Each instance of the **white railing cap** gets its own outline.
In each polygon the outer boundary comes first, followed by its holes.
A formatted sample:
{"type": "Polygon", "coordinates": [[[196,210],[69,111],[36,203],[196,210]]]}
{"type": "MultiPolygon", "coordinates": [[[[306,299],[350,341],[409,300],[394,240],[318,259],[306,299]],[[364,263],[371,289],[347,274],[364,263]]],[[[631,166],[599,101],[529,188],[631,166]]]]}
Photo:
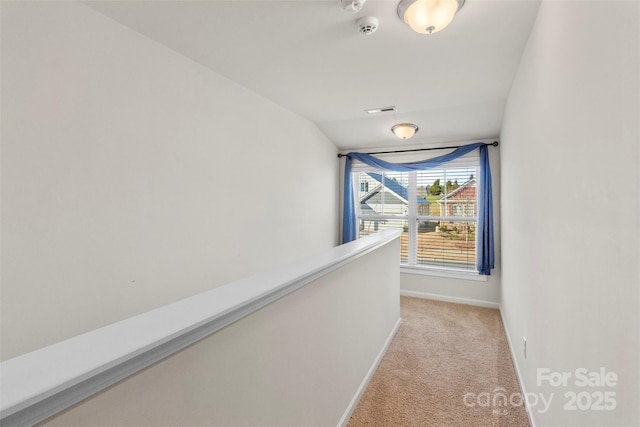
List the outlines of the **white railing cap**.
{"type": "Polygon", "coordinates": [[[0,420],[4,426],[30,424],[39,422],[162,359],[273,302],[287,294],[400,236],[401,230],[386,230],[299,260],[287,265],[224,285],[199,294],[45,347],[0,363],[0,420]]]}

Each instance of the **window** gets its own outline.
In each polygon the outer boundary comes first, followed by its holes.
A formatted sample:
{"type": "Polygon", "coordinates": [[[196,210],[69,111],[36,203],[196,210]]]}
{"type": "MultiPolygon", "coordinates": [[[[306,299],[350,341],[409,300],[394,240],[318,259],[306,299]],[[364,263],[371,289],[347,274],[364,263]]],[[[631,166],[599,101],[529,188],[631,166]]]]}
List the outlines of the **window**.
{"type": "Polygon", "coordinates": [[[464,158],[437,169],[412,172],[392,172],[377,170],[362,164],[353,165],[354,188],[361,189],[355,198],[359,238],[386,228],[399,228],[404,231],[401,236],[401,264],[420,268],[476,272],[477,185],[476,180],[479,169],[478,158],[464,158]]]}

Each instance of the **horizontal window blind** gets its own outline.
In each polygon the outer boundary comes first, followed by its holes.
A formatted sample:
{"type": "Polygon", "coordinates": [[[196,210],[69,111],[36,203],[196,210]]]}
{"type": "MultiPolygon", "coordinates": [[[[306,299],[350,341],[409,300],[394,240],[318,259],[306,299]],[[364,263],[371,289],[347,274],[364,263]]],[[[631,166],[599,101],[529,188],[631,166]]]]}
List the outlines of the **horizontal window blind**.
{"type": "Polygon", "coordinates": [[[401,263],[412,266],[453,270],[476,271],[477,184],[479,162],[477,157],[464,157],[441,168],[412,172],[386,172],[361,164],[353,164],[354,187],[359,238],[389,228],[403,229],[401,237],[401,263]]]}

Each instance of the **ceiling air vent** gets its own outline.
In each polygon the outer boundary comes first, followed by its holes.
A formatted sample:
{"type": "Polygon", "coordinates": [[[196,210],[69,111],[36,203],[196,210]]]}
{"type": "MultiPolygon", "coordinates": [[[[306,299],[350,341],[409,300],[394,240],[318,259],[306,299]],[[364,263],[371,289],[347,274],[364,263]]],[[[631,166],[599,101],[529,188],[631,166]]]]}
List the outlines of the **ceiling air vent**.
{"type": "Polygon", "coordinates": [[[376,114],[380,113],[393,112],[397,111],[397,108],[394,106],[387,106],[389,107],[384,107],[372,109],[369,109],[365,110],[366,113],[371,114],[376,114]]]}

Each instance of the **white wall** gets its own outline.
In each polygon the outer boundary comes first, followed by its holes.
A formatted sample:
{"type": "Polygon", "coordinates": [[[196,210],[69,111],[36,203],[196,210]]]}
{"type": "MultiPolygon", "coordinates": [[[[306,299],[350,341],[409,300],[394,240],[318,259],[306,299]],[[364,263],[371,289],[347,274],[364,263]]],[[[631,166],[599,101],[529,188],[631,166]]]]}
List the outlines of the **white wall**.
{"type": "Polygon", "coordinates": [[[315,125],[77,2],[2,2],[2,356],[3,360],[267,268],[337,244],[337,149],[315,125]]]}
{"type": "Polygon", "coordinates": [[[532,408],[536,426],[640,426],[640,294],[640,209],[638,200],[640,195],[640,3],[632,1],[543,1],[508,101],[501,139],[502,189],[502,308],[526,392],[554,394],[550,409],[542,414],[540,406],[532,408]],[[571,402],[565,393],[586,393],[582,404],[597,398],[593,393],[614,392],[617,406],[614,410],[565,410],[564,405],[571,402]],[[575,371],[580,368],[597,371],[602,367],[617,374],[618,384],[610,387],[577,387],[575,371]],[[551,387],[547,380],[537,386],[537,368],[570,373],[566,386],[551,387]],[[527,337],[528,358],[523,357],[522,335],[527,337]]]}

